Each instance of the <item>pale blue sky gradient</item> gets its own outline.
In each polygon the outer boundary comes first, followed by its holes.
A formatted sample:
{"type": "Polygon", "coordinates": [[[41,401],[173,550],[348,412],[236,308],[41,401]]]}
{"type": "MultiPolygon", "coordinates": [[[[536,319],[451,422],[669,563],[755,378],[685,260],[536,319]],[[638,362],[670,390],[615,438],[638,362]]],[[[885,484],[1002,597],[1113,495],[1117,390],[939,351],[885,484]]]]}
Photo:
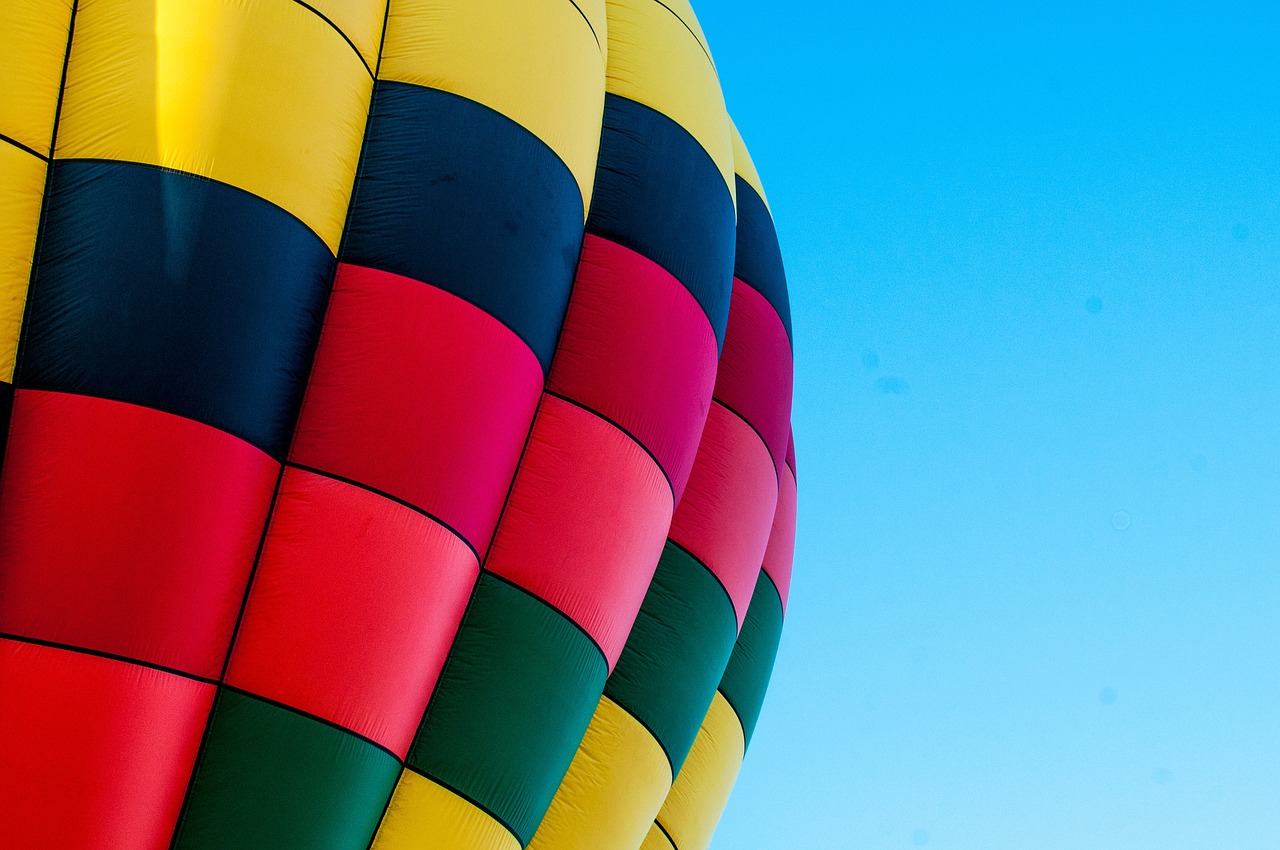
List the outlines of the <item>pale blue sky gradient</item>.
{"type": "Polygon", "coordinates": [[[797,361],[796,423],[802,510],[794,591],[774,680],[748,760],[714,846],[720,850],[882,850],[1273,850],[1280,847],[1280,77],[1280,15],[1272,4],[926,2],[695,0],[734,116],[758,163],[780,230],[792,293],[797,361]]]}

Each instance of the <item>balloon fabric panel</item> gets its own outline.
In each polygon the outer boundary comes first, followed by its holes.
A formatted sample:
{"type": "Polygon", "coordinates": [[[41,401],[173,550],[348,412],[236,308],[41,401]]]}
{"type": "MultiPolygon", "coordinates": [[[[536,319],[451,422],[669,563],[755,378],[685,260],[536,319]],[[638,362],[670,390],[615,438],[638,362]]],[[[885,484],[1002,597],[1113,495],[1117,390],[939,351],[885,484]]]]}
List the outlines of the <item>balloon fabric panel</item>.
{"type": "Polygon", "coordinates": [[[705,847],[752,731],[777,645],[795,535],[794,455],[786,433],[792,368],[785,276],[759,178],[727,115],[706,38],[686,0],[312,0],[90,0],[12,3],[0,13],[0,157],[0,680],[21,685],[0,690],[0,801],[0,845],[17,848],[283,847],[481,850],[705,847]]]}

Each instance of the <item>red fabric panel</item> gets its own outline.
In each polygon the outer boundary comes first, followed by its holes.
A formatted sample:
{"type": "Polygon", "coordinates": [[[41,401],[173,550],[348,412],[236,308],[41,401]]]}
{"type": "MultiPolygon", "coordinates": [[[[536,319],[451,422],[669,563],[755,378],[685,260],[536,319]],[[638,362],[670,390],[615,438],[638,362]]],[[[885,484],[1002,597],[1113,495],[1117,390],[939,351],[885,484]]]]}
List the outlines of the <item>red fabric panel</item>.
{"type": "Polygon", "coordinates": [[[96,850],[165,850],[168,846],[212,701],[215,686],[150,668],[77,652],[0,639],[0,742],[0,846],[9,850],[45,850],[49,848],[92,848],[96,850]]]}
{"type": "Polygon", "coordinates": [[[290,459],[371,486],[425,510],[462,534],[481,553],[487,548],[544,384],[541,366],[526,344],[501,322],[464,300],[427,284],[382,271],[344,264],[340,265],[290,459]]]}
{"type": "Polygon", "coordinates": [[[796,461],[794,437],[794,433],[792,433],[788,443],[786,458],[786,463],[791,470],[793,476],[798,480],[798,474],[796,461]]]}
{"type": "Polygon", "coordinates": [[[774,308],[764,296],[741,280],[735,279],[724,346],[715,385],[715,398],[737,412],[759,431],[765,440],[780,477],[789,444],[793,377],[793,357],[785,327],[774,308]]]}
{"type": "Polygon", "coordinates": [[[486,568],[545,600],[579,624],[601,647],[611,668],[616,663],[651,580],[663,546],[672,508],[671,491],[656,464],[632,439],[598,416],[559,398],[545,396],[486,568]]]}
{"type": "Polygon", "coordinates": [[[155,410],[97,398],[20,389],[16,396],[9,451],[0,490],[0,631],[113,653],[212,678],[220,675],[279,469],[277,462],[246,442],[211,427],[155,410]]]}
{"type": "Polygon", "coordinates": [[[778,497],[778,485],[773,462],[759,436],[741,418],[718,403],[713,403],[685,495],[679,504],[671,525],[670,538],[698,558],[719,578],[729,592],[741,628],[761,568],[778,497]]]}
{"type": "Polygon", "coordinates": [[[374,740],[405,757],[460,622],[479,569],[473,553],[460,538],[427,517],[382,496],[345,483],[300,470],[287,469],[228,674],[229,684],[327,719],[374,740]]]}
{"type": "Polygon", "coordinates": [[[796,481],[790,467],[784,465],[777,506],[762,567],[778,589],[784,610],[787,604],[791,579],[796,537],[797,499],[796,481]]]}
{"type": "Polygon", "coordinates": [[[621,425],[652,452],[671,479],[677,499],[686,484],[714,386],[718,355],[716,338],[704,311],[686,288],[662,267],[633,251],[596,236],[586,236],[571,301],[549,379],[549,389],[578,401],[621,425]]]}

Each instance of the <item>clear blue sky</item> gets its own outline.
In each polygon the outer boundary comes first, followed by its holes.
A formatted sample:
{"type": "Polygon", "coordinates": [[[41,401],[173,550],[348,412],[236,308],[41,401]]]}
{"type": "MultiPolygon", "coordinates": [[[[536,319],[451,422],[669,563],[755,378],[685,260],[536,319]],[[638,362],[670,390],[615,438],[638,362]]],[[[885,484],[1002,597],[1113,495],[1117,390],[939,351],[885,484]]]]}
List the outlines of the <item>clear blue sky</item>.
{"type": "Polygon", "coordinates": [[[757,160],[780,230],[792,290],[797,360],[796,426],[801,486],[800,540],[787,630],[757,736],[714,846],[723,850],[927,849],[937,850],[1273,850],[1280,847],[1280,33],[1272,4],[927,2],[695,0],[733,113],[757,160]]]}

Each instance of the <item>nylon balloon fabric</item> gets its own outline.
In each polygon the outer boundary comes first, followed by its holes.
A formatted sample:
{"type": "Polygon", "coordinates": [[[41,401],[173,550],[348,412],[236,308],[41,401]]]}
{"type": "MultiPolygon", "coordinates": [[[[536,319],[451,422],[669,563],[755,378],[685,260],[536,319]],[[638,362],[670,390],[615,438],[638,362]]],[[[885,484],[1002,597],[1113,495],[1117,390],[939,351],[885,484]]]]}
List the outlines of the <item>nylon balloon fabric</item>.
{"type": "Polygon", "coordinates": [[[282,848],[489,850],[708,846],[761,707],[785,609],[795,534],[795,462],[790,440],[791,323],[780,249],[758,174],[728,116],[706,36],[684,0],[11,0],[0,7],[0,725],[0,846],[10,850],[282,848]]]}

